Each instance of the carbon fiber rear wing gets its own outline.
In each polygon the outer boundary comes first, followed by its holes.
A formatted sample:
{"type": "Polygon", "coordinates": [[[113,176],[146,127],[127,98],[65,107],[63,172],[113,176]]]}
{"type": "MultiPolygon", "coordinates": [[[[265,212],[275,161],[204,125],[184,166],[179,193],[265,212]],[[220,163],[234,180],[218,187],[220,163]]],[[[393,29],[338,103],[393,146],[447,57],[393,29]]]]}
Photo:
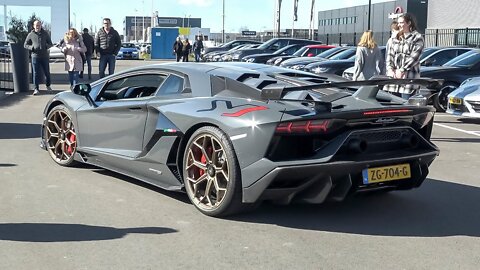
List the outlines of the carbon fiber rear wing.
{"type": "Polygon", "coordinates": [[[427,78],[411,79],[394,79],[384,76],[377,76],[374,78],[369,80],[361,81],[335,82],[331,82],[291,87],[282,87],[268,86],[262,89],[261,98],[267,100],[280,100],[289,92],[331,88],[349,88],[359,86],[375,86],[373,87],[360,87],[353,95],[362,98],[376,96],[381,86],[388,85],[400,85],[409,84],[420,85],[430,89],[438,89],[443,84],[443,80],[427,78]]]}

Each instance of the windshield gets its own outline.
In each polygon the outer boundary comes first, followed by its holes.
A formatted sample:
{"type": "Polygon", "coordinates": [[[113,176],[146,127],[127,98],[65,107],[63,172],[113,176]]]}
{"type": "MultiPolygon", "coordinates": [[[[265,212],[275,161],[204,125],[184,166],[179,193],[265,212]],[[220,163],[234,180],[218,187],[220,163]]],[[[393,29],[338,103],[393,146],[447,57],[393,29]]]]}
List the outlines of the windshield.
{"type": "Polygon", "coordinates": [[[341,52],[329,58],[329,59],[333,60],[337,60],[346,59],[350,57],[355,54],[355,50],[353,49],[348,49],[346,50],[341,52]]]}
{"type": "Polygon", "coordinates": [[[288,45],[273,52],[273,54],[280,54],[286,51],[287,51],[293,47],[297,45],[288,45]]]}
{"type": "Polygon", "coordinates": [[[421,61],[422,60],[428,56],[432,54],[440,48],[426,48],[421,55],[419,60],[421,61]]]}
{"type": "Polygon", "coordinates": [[[308,50],[308,47],[302,47],[293,54],[295,56],[302,56],[302,54],[308,50]]]}
{"type": "Polygon", "coordinates": [[[452,59],[446,63],[445,62],[444,66],[459,67],[471,67],[480,62],[480,51],[475,50],[460,55],[452,59]]]}
{"type": "Polygon", "coordinates": [[[136,47],[135,44],[131,43],[123,43],[122,46],[124,48],[135,48],[136,47]]]}

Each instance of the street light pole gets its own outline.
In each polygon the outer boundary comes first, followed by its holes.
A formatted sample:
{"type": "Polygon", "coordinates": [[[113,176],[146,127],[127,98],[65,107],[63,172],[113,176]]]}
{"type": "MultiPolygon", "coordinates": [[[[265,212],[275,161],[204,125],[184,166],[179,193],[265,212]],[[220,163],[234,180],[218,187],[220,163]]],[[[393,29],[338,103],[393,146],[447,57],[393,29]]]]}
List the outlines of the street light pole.
{"type": "Polygon", "coordinates": [[[222,43],[225,43],[225,0],[223,0],[222,2],[223,7],[222,20],[222,43]]]}
{"type": "Polygon", "coordinates": [[[371,21],[370,23],[371,19],[371,0],[369,0],[368,9],[368,25],[367,30],[371,30],[371,21]]]}

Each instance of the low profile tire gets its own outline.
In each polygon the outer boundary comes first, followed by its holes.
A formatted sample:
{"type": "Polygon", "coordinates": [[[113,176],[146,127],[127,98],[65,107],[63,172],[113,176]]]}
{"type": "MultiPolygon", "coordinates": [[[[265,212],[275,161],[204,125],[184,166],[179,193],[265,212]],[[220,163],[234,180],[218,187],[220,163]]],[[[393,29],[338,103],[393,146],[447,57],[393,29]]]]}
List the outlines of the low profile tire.
{"type": "Polygon", "coordinates": [[[62,105],[58,105],[49,112],[47,116],[47,121],[44,130],[44,138],[46,143],[46,147],[52,159],[58,164],[64,166],[71,166],[75,165],[74,157],[77,147],[77,138],[74,124],[73,124],[71,115],[67,108],[62,105]]]}
{"type": "Polygon", "coordinates": [[[448,83],[443,85],[443,86],[438,93],[438,94],[434,96],[433,100],[433,104],[437,111],[438,112],[445,112],[447,108],[448,99],[448,95],[455,90],[459,86],[452,83],[448,83]]]}
{"type": "Polygon", "coordinates": [[[242,186],[239,166],[233,146],[230,140],[226,134],[218,128],[207,126],[202,127],[195,131],[186,146],[183,164],[183,172],[185,188],[190,200],[198,210],[209,216],[219,217],[229,215],[243,211],[244,206],[241,201],[242,197],[242,186]]]}

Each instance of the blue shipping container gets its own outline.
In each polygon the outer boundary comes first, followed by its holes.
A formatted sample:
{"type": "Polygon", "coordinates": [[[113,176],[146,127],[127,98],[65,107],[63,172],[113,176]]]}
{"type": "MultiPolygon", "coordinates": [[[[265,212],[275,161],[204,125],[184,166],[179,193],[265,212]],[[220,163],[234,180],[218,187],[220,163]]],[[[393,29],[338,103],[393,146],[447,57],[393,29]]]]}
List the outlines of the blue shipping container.
{"type": "Polygon", "coordinates": [[[175,55],[173,53],[173,45],[176,39],[179,35],[179,28],[174,28],[168,27],[170,28],[152,28],[151,32],[152,40],[152,44],[151,59],[175,59],[175,55]]]}

